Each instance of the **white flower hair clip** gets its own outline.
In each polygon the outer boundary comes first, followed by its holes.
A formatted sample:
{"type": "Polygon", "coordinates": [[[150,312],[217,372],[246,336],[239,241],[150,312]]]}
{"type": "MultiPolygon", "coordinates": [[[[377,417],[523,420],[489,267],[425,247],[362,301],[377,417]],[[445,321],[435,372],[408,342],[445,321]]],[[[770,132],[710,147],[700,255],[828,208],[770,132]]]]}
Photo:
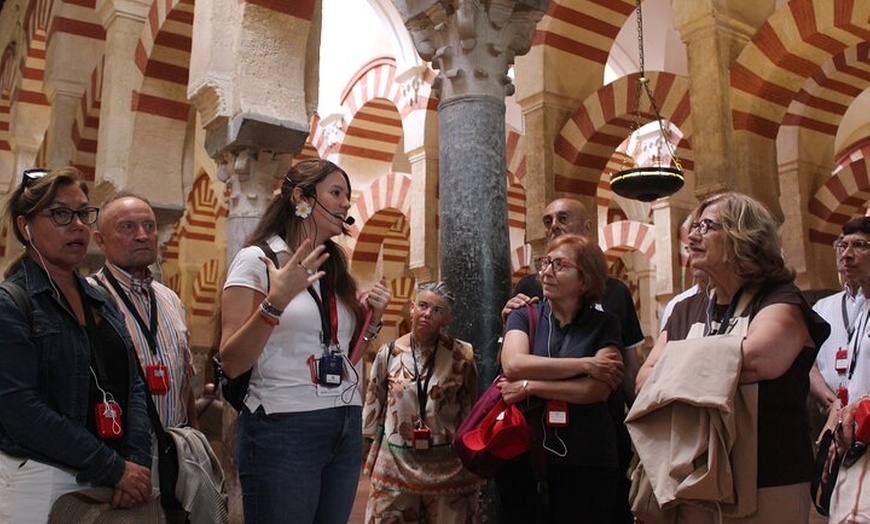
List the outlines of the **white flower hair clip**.
{"type": "Polygon", "coordinates": [[[305,219],[309,217],[311,213],[312,209],[308,203],[304,201],[300,201],[300,202],[296,204],[295,211],[295,215],[301,218],[301,219],[305,219]]]}

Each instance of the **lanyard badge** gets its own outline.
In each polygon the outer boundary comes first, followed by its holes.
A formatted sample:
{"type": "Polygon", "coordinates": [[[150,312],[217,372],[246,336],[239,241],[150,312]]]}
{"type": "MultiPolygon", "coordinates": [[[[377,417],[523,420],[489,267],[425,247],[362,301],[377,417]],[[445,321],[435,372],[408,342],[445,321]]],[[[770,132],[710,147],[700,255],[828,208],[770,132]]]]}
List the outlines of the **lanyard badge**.
{"type": "Polygon", "coordinates": [[[567,402],[552,400],[546,402],[545,417],[546,425],[550,427],[567,427],[569,420],[567,402]]]}
{"type": "Polygon", "coordinates": [[[836,352],[835,356],[835,360],[834,367],[838,374],[845,375],[848,369],[849,365],[848,350],[844,348],[839,348],[836,352]]]}
{"type": "Polygon", "coordinates": [[[148,390],[152,394],[166,394],[169,390],[169,375],[167,366],[163,364],[151,364],[146,366],[146,374],[148,390]]]}
{"type": "Polygon", "coordinates": [[[431,430],[427,427],[424,426],[413,429],[413,446],[415,450],[422,451],[429,450],[431,447],[431,430]]]}

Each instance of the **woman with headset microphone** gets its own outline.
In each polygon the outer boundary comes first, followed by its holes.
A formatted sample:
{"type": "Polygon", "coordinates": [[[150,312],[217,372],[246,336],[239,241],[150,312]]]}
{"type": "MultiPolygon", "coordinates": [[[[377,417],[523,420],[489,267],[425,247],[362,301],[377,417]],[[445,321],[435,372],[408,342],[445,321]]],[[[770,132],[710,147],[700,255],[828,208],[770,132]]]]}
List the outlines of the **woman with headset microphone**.
{"type": "Polygon", "coordinates": [[[364,334],[367,340],[375,337],[391,295],[383,282],[358,297],[356,282],[350,274],[344,252],[331,238],[346,233],[351,188],[347,173],[329,161],[314,159],[298,163],[286,173],[280,191],[229,268],[223,294],[221,355],[223,371],[231,378],[252,370],[248,392],[239,419],[237,454],[245,520],[248,524],[281,522],[304,523],[346,523],[353,505],[362,461],[361,408],[357,371],[347,358],[350,345],[362,329],[366,308],[371,308],[371,327],[364,334]],[[269,250],[277,256],[278,268],[266,255],[269,250]]]}

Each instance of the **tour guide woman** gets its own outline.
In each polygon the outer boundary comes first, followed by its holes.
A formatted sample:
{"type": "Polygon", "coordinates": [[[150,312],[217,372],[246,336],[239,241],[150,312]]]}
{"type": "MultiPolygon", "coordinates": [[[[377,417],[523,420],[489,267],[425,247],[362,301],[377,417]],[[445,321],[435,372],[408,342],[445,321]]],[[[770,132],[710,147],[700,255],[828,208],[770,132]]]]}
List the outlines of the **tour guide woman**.
{"type": "Polygon", "coordinates": [[[423,521],[432,523],[472,524],[479,522],[478,489],[483,481],[465,469],[451,447],[455,432],[469,412],[477,396],[477,374],[471,345],[443,334],[442,330],[450,323],[454,300],[444,283],[434,282],[420,285],[410,306],[411,332],[382,347],[375,357],[365,403],[363,435],[374,440],[365,465],[371,476],[372,488],[367,506],[365,522],[369,524],[384,522],[398,524],[423,521]]]}
{"type": "Polygon", "coordinates": [[[349,273],[344,252],[330,237],[345,233],[345,221],[350,205],[351,186],[347,174],[331,162],[316,159],[302,161],[289,170],[277,195],[229,269],[222,300],[222,339],[220,351],[224,372],[232,378],[253,368],[248,393],[239,419],[237,457],[245,520],[249,524],[279,522],[345,524],[352,508],[361,466],[361,405],[357,372],[347,358],[354,334],[361,330],[365,307],[372,307],[372,328],[365,336],[372,339],[391,294],[382,283],[358,299],[356,283],[349,273]],[[258,245],[264,241],[277,255],[280,268],[276,268],[258,245]]]}
{"type": "Polygon", "coordinates": [[[96,485],[114,487],[112,506],[130,509],[151,499],[151,445],[144,387],[137,370],[138,364],[125,323],[114,305],[76,273],[76,268],[86,255],[98,208],[89,206],[86,188],[77,169],[66,167],[51,172],[27,170],[20,186],[9,196],[5,216],[17,239],[27,247],[22,257],[14,261],[6,272],[7,279],[22,288],[29,304],[29,315],[8,293],[0,293],[0,481],[0,523],[46,523],[52,503],[63,494],[96,485]]]}
{"type": "Polygon", "coordinates": [[[547,256],[537,262],[546,301],[535,306],[538,318],[534,341],[529,341],[529,321],[527,308],[517,309],[508,316],[501,360],[506,379],[499,383],[505,402],[514,403],[533,397],[542,401],[543,409],[526,412],[526,419],[533,437],[531,445],[545,448],[542,454],[535,449],[502,467],[495,477],[503,509],[501,523],[553,522],[584,522],[594,524],[609,524],[619,474],[615,430],[606,404],[611,392],[620,385],[623,377],[620,327],[616,317],[594,307],[606,288],[607,270],[604,255],[596,244],[583,236],[562,234],[549,244],[547,256]],[[541,513],[537,482],[532,466],[535,461],[544,463],[550,501],[545,513],[541,513]],[[542,442],[534,436],[542,432],[542,442]]]}
{"type": "MultiPolygon", "coordinates": [[[[756,510],[751,514],[718,520],[723,515],[687,504],[677,505],[676,521],[702,524],[706,522],[807,523],[810,503],[809,483],[812,475],[813,451],[806,407],[810,370],[818,348],[828,335],[829,327],[808,305],[793,282],[795,274],[785,263],[774,217],[762,204],[748,196],[736,193],[722,193],[706,200],[695,210],[688,238],[692,269],[705,271],[715,292],[711,300],[705,293],[697,294],[677,304],[638,375],[638,389],[643,388],[667,351],[668,342],[724,333],[743,318],[750,319],[741,348],[741,362],[735,372],[740,384],[758,384],[757,417],[757,435],[748,435],[738,427],[737,440],[757,437],[757,479],[749,479],[749,492],[757,496],[756,510]],[[738,305],[746,297],[752,297],[748,307],[738,305]]],[[[669,443],[661,439],[661,456],[667,456],[669,443]]],[[[659,383],[672,383],[673,377],[664,377],[659,383]]]]}

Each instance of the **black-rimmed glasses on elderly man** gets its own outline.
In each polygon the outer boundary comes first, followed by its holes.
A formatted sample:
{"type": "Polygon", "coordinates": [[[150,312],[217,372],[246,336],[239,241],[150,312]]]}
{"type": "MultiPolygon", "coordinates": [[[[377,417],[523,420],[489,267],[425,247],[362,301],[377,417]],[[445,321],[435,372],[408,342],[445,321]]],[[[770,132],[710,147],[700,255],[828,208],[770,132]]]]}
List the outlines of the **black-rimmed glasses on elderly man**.
{"type": "Polygon", "coordinates": [[[95,223],[98,217],[99,212],[99,208],[95,207],[87,207],[76,210],[64,207],[58,207],[43,211],[42,214],[48,214],[56,226],[66,226],[72,223],[74,217],[78,217],[79,221],[86,225],[91,225],[95,223]]]}
{"type": "Polygon", "coordinates": [[[26,187],[28,187],[36,181],[42,178],[50,173],[50,170],[46,168],[30,168],[32,169],[27,169],[22,172],[22,179],[21,184],[26,187]]]}
{"type": "Polygon", "coordinates": [[[856,252],[862,253],[867,251],[870,246],[870,242],[863,240],[857,240],[847,241],[839,239],[833,243],[835,250],[840,253],[843,253],[850,247],[856,252]]]}

